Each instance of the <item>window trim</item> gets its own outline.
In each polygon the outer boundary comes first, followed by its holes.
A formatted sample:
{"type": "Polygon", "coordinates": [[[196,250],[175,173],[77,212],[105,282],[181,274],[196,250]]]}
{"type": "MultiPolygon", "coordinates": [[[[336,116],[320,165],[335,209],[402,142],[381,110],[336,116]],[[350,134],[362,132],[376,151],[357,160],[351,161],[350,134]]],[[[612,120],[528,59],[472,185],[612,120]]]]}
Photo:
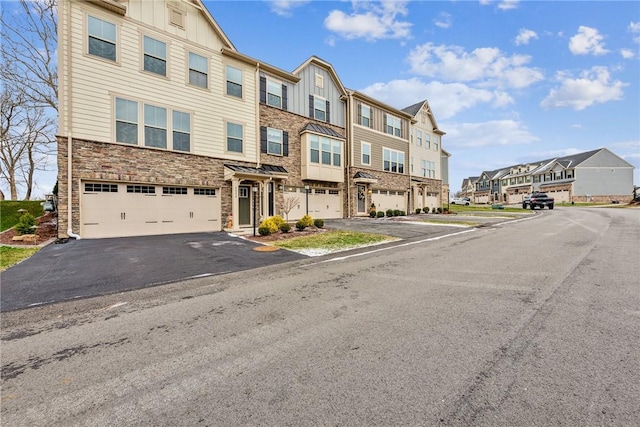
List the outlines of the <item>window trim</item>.
{"type": "Polygon", "coordinates": [[[267,154],[278,156],[284,156],[284,131],[281,129],[270,127],[266,127],[267,137],[267,154]],[[276,131],[280,133],[280,141],[272,141],[269,137],[271,131],[276,131]],[[272,143],[275,144],[279,144],[280,148],[280,152],[278,153],[272,152],[270,149],[272,143]]]}
{"type": "MultiPolygon", "coordinates": [[[[159,78],[170,79],[170,57],[171,45],[169,41],[165,39],[156,37],[146,34],[140,34],[140,71],[146,74],[152,75],[159,78]],[[148,38],[152,40],[157,42],[164,43],[165,47],[165,74],[160,74],[150,70],[145,69],[145,57],[147,54],[145,50],[144,43],[145,38],[148,38]]],[[[150,55],[150,57],[157,59],[163,59],[150,55]]]]}
{"type": "Polygon", "coordinates": [[[383,147],[382,166],[382,170],[386,172],[401,174],[406,174],[406,153],[402,151],[397,150],[385,147],[383,147]],[[389,168],[387,169],[385,168],[386,156],[386,152],[390,153],[389,154],[389,168]],[[393,166],[395,162],[397,171],[393,171],[393,166]],[[393,160],[394,154],[396,155],[396,161],[393,160]],[[402,163],[399,159],[400,155],[402,156],[402,163]],[[400,170],[400,166],[402,166],[402,170],[400,170]]]}
{"type": "Polygon", "coordinates": [[[196,52],[190,49],[186,49],[186,84],[192,87],[203,90],[210,91],[210,61],[209,57],[198,52],[196,52]],[[206,85],[205,87],[195,84],[191,82],[191,72],[192,70],[199,73],[203,73],[201,71],[191,67],[191,54],[198,56],[206,60],[206,74],[205,72],[206,79],[206,85]]]}
{"type": "Polygon", "coordinates": [[[384,133],[400,138],[402,138],[402,119],[391,114],[385,112],[385,126],[384,133]],[[393,131],[391,133],[387,130],[391,127],[393,131]],[[397,121],[398,127],[395,127],[395,121],[397,121]],[[397,132],[399,134],[396,134],[396,130],[397,132]],[[390,121],[392,122],[390,125],[390,121]]]}
{"type": "Polygon", "coordinates": [[[119,24],[108,19],[103,18],[100,14],[90,13],[86,13],[84,21],[85,22],[84,39],[85,46],[84,51],[85,55],[98,60],[104,61],[111,64],[120,64],[120,26],[119,24]],[[109,24],[114,25],[115,29],[115,59],[113,60],[106,58],[102,56],[90,53],[89,50],[90,45],[89,40],[90,35],[89,26],[89,18],[93,18],[109,24]]]}
{"type": "Polygon", "coordinates": [[[335,169],[343,169],[344,157],[345,141],[340,139],[331,138],[327,136],[313,133],[309,133],[306,137],[308,160],[310,165],[316,165],[322,167],[329,167],[335,169]],[[313,160],[312,153],[314,150],[317,151],[318,162],[313,160]],[[323,154],[328,154],[329,163],[324,162],[323,154]],[[323,143],[328,145],[329,151],[323,150],[323,143]],[[317,148],[313,148],[313,142],[317,142],[317,148]],[[337,144],[338,150],[335,150],[337,144]],[[334,164],[339,162],[339,165],[334,164]],[[323,141],[324,138],[327,141],[323,141]]]}
{"type": "MultiPolygon", "coordinates": [[[[229,64],[224,64],[223,70],[225,86],[224,89],[224,95],[230,97],[234,99],[239,99],[244,100],[245,92],[244,88],[245,88],[244,76],[245,74],[243,69],[233,65],[229,64]],[[228,68],[234,69],[240,72],[241,76],[241,81],[239,84],[235,82],[229,80],[228,75],[228,68]],[[241,95],[239,96],[229,93],[228,86],[230,82],[239,85],[240,89],[241,95]]],[[[283,102],[283,100],[280,101],[283,102]]]]}
{"type": "Polygon", "coordinates": [[[371,124],[372,120],[371,121],[372,110],[371,106],[367,105],[368,104],[361,103],[360,106],[360,111],[359,124],[364,127],[371,128],[371,124]],[[364,116],[363,111],[366,108],[368,111],[368,116],[364,116]],[[369,122],[365,125],[363,122],[363,118],[366,118],[369,122]]]}
{"type": "MultiPolygon", "coordinates": [[[[238,123],[227,120],[225,120],[225,128],[224,126],[225,134],[225,152],[229,153],[238,154],[244,154],[245,144],[245,139],[244,135],[245,125],[241,123],[238,123]],[[241,151],[229,150],[229,125],[239,126],[242,132],[242,136],[240,140],[241,147],[241,151]]],[[[230,137],[237,140],[238,138],[234,137],[230,137]]]]}
{"type": "Polygon", "coordinates": [[[313,107],[314,115],[313,119],[323,122],[327,122],[327,102],[326,98],[317,95],[313,95],[313,100],[314,104],[313,107]],[[319,118],[316,112],[318,111],[320,111],[325,114],[323,118],[319,118]],[[323,108],[321,109],[316,108],[316,105],[321,103],[323,108]]]}
{"type": "MultiPolygon", "coordinates": [[[[283,109],[283,101],[284,103],[283,96],[282,83],[267,77],[266,80],[266,85],[265,89],[266,93],[266,105],[276,108],[283,109]],[[270,94],[273,94],[269,90],[270,84],[274,86],[278,86],[279,92],[280,105],[275,105],[269,102],[270,100],[270,94]]],[[[276,94],[273,95],[276,96],[276,94]]]]}
{"type": "Polygon", "coordinates": [[[362,165],[371,166],[372,148],[372,144],[367,142],[361,141],[361,163],[362,165]],[[364,147],[367,146],[368,148],[368,153],[369,161],[367,162],[364,161],[364,147]]]}

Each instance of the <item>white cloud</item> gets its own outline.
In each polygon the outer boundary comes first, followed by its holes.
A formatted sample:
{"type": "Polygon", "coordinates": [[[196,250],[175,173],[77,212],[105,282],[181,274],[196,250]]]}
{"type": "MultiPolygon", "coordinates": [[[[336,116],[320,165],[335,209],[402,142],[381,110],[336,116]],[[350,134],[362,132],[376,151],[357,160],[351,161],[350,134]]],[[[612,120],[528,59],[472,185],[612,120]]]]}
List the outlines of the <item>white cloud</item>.
{"type": "Polygon", "coordinates": [[[490,104],[495,107],[501,107],[513,103],[513,99],[503,92],[494,92],[483,89],[475,89],[461,83],[455,83],[449,84],[433,81],[426,83],[416,77],[408,80],[394,80],[387,83],[375,83],[361,90],[365,94],[400,109],[425,99],[428,100],[436,116],[436,120],[446,119],[454,116],[460,112],[480,104],[490,104]]]}
{"type": "Polygon", "coordinates": [[[629,32],[636,33],[640,33],[640,22],[630,22],[627,29],[628,29],[629,32]]]}
{"type": "Polygon", "coordinates": [[[451,27],[452,23],[451,15],[450,14],[445,12],[441,12],[433,21],[435,25],[441,28],[447,29],[451,27]]]}
{"type": "Polygon", "coordinates": [[[632,59],[635,57],[635,53],[633,50],[629,49],[620,49],[620,53],[623,58],[626,59],[632,59]]]}
{"type": "Polygon", "coordinates": [[[557,77],[561,84],[560,86],[551,90],[549,94],[540,104],[542,108],[563,107],[568,107],[577,110],[582,110],[592,105],[621,99],[623,95],[623,87],[629,85],[619,81],[611,81],[609,70],[605,67],[593,67],[591,70],[583,71],[579,78],[574,78],[567,72],[559,72],[557,77]]]}
{"type": "Polygon", "coordinates": [[[526,29],[521,29],[518,35],[515,39],[515,44],[518,45],[524,45],[529,44],[530,40],[533,39],[538,39],[538,36],[536,32],[532,30],[526,29]]]}
{"type": "Polygon", "coordinates": [[[499,146],[506,146],[528,144],[539,140],[539,138],[529,132],[521,122],[513,120],[496,120],[492,121],[479,123],[451,123],[441,124],[440,127],[447,132],[446,139],[448,148],[473,148],[499,146]]]}
{"type": "Polygon", "coordinates": [[[603,40],[604,38],[597,29],[584,26],[579,26],[577,34],[570,38],[569,45],[570,51],[575,55],[588,55],[586,54],[602,55],[609,52],[604,46],[603,40]]]}
{"type": "Polygon", "coordinates": [[[532,60],[530,56],[522,55],[505,56],[498,48],[478,48],[469,53],[459,46],[434,45],[431,42],[415,47],[410,53],[408,59],[411,66],[410,72],[420,75],[431,77],[438,77],[449,80],[462,81],[466,82],[475,81],[488,86],[519,88],[523,88],[543,79],[543,74],[537,69],[523,66],[532,60]]]}
{"type": "MultiPolygon", "coordinates": [[[[497,2],[497,8],[503,10],[509,10],[517,8],[519,4],[520,0],[504,0],[497,2]]],[[[490,5],[495,2],[492,0],[479,0],[479,4],[482,5],[486,6],[490,5]]]]}
{"type": "Polygon", "coordinates": [[[409,38],[412,25],[410,22],[398,20],[397,16],[406,16],[408,13],[405,1],[384,0],[380,2],[353,2],[354,12],[348,15],[341,10],[332,10],[324,21],[325,27],[347,39],[353,39],[362,38],[371,41],[379,39],[398,39],[409,38]]]}
{"type": "Polygon", "coordinates": [[[310,0],[269,0],[270,7],[273,12],[281,16],[292,16],[292,10],[296,8],[304,5],[310,2],[310,0]]]}

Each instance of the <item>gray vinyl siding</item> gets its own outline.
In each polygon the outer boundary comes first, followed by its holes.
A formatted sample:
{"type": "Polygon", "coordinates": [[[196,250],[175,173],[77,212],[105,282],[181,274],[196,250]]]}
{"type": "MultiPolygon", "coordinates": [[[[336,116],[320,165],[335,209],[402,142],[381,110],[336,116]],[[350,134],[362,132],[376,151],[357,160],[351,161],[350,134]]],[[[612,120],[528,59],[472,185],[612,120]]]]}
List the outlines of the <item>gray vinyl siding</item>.
{"type": "Polygon", "coordinates": [[[410,161],[408,153],[408,142],[379,132],[372,131],[359,126],[354,126],[353,139],[354,156],[353,163],[355,167],[362,167],[383,171],[383,147],[403,152],[405,153],[405,174],[409,173],[410,161]],[[371,165],[363,165],[361,161],[361,142],[365,142],[371,144],[371,165]]]}
{"type": "Polygon", "coordinates": [[[329,101],[330,105],[330,124],[342,127],[345,127],[345,104],[340,98],[342,94],[329,72],[323,68],[311,63],[297,74],[301,80],[290,88],[289,103],[289,111],[307,117],[309,116],[309,95],[317,95],[329,101]],[[315,74],[323,75],[324,83],[324,88],[319,88],[315,86],[315,74]]]}
{"type": "Polygon", "coordinates": [[[632,193],[633,189],[633,167],[619,167],[603,166],[601,167],[576,167],[575,172],[574,195],[578,196],[621,195],[628,195],[632,193]]]}
{"type": "Polygon", "coordinates": [[[401,137],[404,139],[409,140],[409,123],[407,119],[398,114],[395,114],[361,101],[354,102],[353,122],[360,125],[360,116],[359,118],[360,105],[368,105],[371,109],[371,118],[370,129],[385,133],[386,133],[385,125],[386,123],[385,115],[390,115],[400,119],[401,121],[401,137]]]}
{"type": "Polygon", "coordinates": [[[632,165],[620,157],[605,149],[603,149],[589,158],[583,162],[579,164],[579,167],[632,167],[632,165]]]}

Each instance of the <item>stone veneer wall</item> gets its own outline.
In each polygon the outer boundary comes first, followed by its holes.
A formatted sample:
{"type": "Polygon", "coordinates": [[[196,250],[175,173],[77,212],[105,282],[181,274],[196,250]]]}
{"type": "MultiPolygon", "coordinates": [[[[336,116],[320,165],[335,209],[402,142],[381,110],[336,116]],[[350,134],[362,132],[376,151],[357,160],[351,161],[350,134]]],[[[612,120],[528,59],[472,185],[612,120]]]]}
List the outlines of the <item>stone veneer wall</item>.
{"type": "MultiPolygon", "coordinates": [[[[318,121],[314,119],[276,108],[262,103],[259,108],[260,120],[260,126],[270,127],[288,132],[288,156],[280,156],[261,153],[260,158],[261,163],[265,164],[283,166],[288,172],[288,179],[283,184],[287,186],[294,186],[301,187],[308,184],[311,188],[319,188],[340,190],[344,201],[346,197],[345,191],[346,187],[345,183],[305,180],[304,183],[301,177],[302,169],[302,152],[300,131],[309,123],[315,123],[331,129],[341,135],[345,135],[344,128],[318,121]]],[[[280,206],[284,201],[283,191],[276,191],[275,206],[280,206]]],[[[344,144],[344,154],[342,160],[344,166],[349,148],[345,139],[344,144]]],[[[343,207],[343,216],[347,215],[347,210],[343,207]]]]}
{"type": "MultiPolygon", "coordinates": [[[[121,183],[135,183],[139,184],[197,186],[215,188],[220,188],[222,222],[226,221],[225,214],[231,211],[231,182],[224,182],[224,165],[228,160],[141,147],[74,139],[72,143],[73,156],[72,161],[72,231],[78,233],[80,229],[80,180],[88,180],[121,183]]],[[[58,141],[59,237],[67,237],[68,203],[68,153],[66,137],[58,137],[58,141]]],[[[234,161],[231,163],[255,167],[255,164],[234,161]]]]}
{"type": "MultiPolygon", "coordinates": [[[[360,171],[370,174],[378,179],[378,183],[370,183],[360,184],[366,186],[368,190],[380,190],[403,191],[406,193],[410,187],[410,176],[407,174],[392,173],[383,171],[366,169],[355,167],[350,167],[348,173],[350,193],[350,206],[345,208],[345,212],[349,209],[349,217],[358,215],[357,208],[357,184],[353,180],[354,175],[360,171]]],[[[368,208],[371,204],[372,195],[367,192],[365,202],[368,215],[368,208]]]]}

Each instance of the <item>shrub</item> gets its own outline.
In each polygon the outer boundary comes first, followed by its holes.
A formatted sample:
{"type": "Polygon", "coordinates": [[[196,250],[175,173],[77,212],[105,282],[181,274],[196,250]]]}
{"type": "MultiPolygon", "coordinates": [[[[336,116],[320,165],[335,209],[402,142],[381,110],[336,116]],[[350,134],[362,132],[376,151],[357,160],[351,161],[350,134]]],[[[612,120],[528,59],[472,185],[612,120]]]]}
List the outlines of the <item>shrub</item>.
{"type": "Polygon", "coordinates": [[[304,227],[309,227],[313,225],[314,223],[312,217],[308,215],[304,215],[299,221],[303,221],[301,222],[306,226],[304,227]]]}
{"type": "Polygon", "coordinates": [[[445,207],[444,209],[443,207],[443,213],[448,214],[449,212],[449,208],[445,207]]]}
{"type": "MultiPolygon", "coordinates": [[[[369,212],[370,217],[372,218],[376,217],[377,214],[375,209],[371,209],[369,212]]],[[[378,213],[380,213],[379,211],[378,213]]]]}
{"type": "Polygon", "coordinates": [[[437,213],[437,208],[435,207],[432,208],[432,213],[435,213],[433,214],[437,213]]]}
{"type": "Polygon", "coordinates": [[[393,215],[393,210],[391,209],[387,209],[386,212],[386,216],[388,217],[392,217],[393,215]]]}
{"type": "Polygon", "coordinates": [[[399,216],[400,214],[400,210],[396,209],[394,210],[393,211],[393,216],[399,216]]]}
{"type": "Polygon", "coordinates": [[[279,228],[282,233],[287,233],[291,230],[291,226],[289,223],[285,222],[281,224],[279,228]]]}
{"type": "Polygon", "coordinates": [[[275,223],[278,228],[280,228],[280,226],[286,222],[280,215],[276,215],[270,218],[275,222],[275,223]]]}
{"type": "Polygon", "coordinates": [[[298,231],[302,231],[307,227],[304,222],[303,223],[302,219],[301,219],[296,222],[295,226],[298,231]]]}
{"type": "Polygon", "coordinates": [[[399,216],[406,216],[406,212],[402,210],[399,211],[399,216]]]}
{"type": "Polygon", "coordinates": [[[16,232],[20,235],[27,234],[34,234],[35,232],[34,226],[36,225],[36,221],[34,216],[27,212],[20,216],[18,222],[15,227],[16,232]]]}
{"type": "Polygon", "coordinates": [[[423,207],[423,212],[428,214],[430,209],[429,207],[423,207]]]}
{"type": "Polygon", "coordinates": [[[440,207],[437,208],[437,212],[438,214],[442,213],[442,208],[440,207]]]}
{"type": "Polygon", "coordinates": [[[276,220],[274,220],[274,217],[270,217],[260,223],[259,228],[268,228],[270,233],[266,234],[262,234],[264,235],[273,234],[273,233],[277,233],[279,229],[279,225],[278,225],[276,220]]]}
{"type": "Polygon", "coordinates": [[[323,228],[324,226],[324,221],[325,220],[317,218],[319,219],[315,219],[313,223],[315,227],[319,228],[323,228]]]}
{"type": "Polygon", "coordinates": [[[271,234],[271,228],[268,226],[263,226],[261,225],[258,229],[259,234],[262,236],[267,236],[271,234]]]}
{"type": "Polygon", "coordinates": [[[415,210],[415,214],[420,214],[422,211],[422,209],[420,208],[416,208],[415,210]]]}
{"type": "Polygon", "coordinates": [[[381,218],[385,216],[385,212],[381,211],[378,211],[376,214],[377,218],[381,218]]]}

